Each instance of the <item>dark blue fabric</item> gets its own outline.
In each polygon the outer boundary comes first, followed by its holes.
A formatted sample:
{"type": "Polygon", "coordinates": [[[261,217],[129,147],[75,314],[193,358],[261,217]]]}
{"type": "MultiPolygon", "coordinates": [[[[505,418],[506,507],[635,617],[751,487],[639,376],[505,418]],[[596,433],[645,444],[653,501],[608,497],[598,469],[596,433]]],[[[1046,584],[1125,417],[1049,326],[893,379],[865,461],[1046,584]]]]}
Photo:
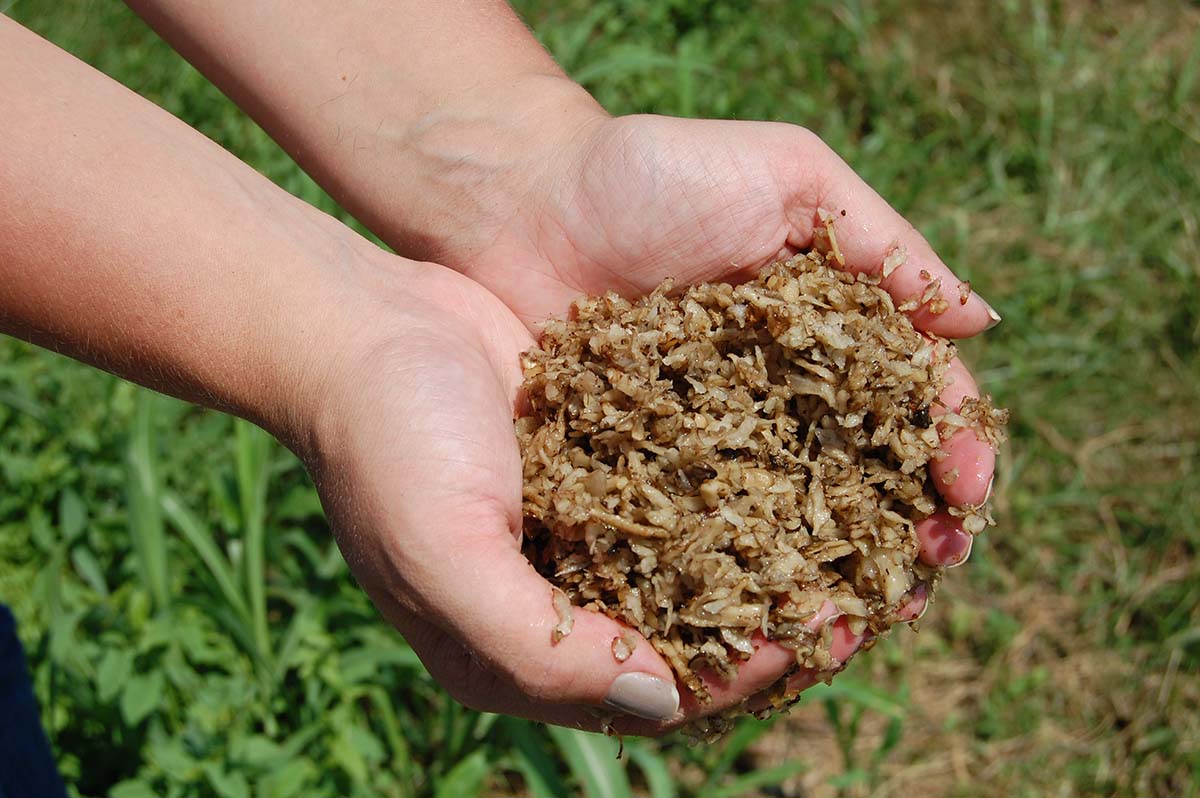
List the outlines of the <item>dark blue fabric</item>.
{"type": "Polygon", "coordinates": [[[15,620],[9,608],[0,603],[0,798],[65,798],[66,792],[41,723],[23,651],[16,633],[15,620]]]}

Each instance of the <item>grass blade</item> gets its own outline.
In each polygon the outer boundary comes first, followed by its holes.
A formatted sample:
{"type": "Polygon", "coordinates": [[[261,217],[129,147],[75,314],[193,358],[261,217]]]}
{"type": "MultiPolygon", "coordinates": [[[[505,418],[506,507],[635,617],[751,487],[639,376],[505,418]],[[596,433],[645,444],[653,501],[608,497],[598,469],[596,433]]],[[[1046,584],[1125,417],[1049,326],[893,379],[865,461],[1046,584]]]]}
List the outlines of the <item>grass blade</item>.
{"type": "Polygon", "coordinates": [[[676,68],[678,58],[647,48],[634,45],[617,45],[612,48],[609,54],[595,60],[577,70],[573,75],[574,79],[581,84],[586,84],[603,79],[613,79],[646,73],[654,70],[676,68]]]}
{"type": "Polygon", "coordinates": [[[800,760],[794,760],[769,769],[755,771],[736,778],[724,785],[704,794],[706,798],[742,798],[761,794],[761,788],[780,783],[791,777],[808,769],[808,764],[800,760]]]}
{"type": "Polygon", "coordinates": [[[485,749],[478,749],[454,766],[440,782],[434,794],[436,798],[470,798],[481,794],[484,782],[493,767],[485,749]]]}
{"type": "Polygon", "coordinates": [[[587,798],[630,798],[631,788],[624,767],[617,758],[619,746],[616,740],[600,735],[559,727],[548,727],[548,731],[567,763],[571,771],[582,787],[587,798]]]}
{"type": "Polygon", "coordinates": [[[400,728],[400,723],[393,705],[394,701],[385,690],[377,685],[373,685],[364,689],[363,695],[373,703],[375,711],[383,728],[390,753],[390,768],[404,782],[409,794],[416,792],[416,774],[421,764],[414,761],[411,749],[400,728]]]}
{"type": "Polygon", "coordinates": [[[515,750],[516,765],[526,783],[526,788],[530,798],[558,798],[569,794],[569,790],[563,781],[552,758],[529,722],[514,718],[505,718],[502,722],[505,731],[515,750]]]}
{"type": "Polygon", "coordinates": [[[138,391],[133,427],[126,454],[126,476],[129,510],[129,526],[142,578],[147,591],[158,608],[169,607],[169,586],[164,528],[160,507],[161,491],[157,470],[156,441],[154,427],[156,395],[147,391],[138,391]]]}
{"type": "Polygon", "coordinates": [[[182,503],[176,495],[166,491],[161,497],[161,507],[169,520],[204,563],[229,607],[246,623],[251,623],[247,604],[230,565],[202,524],[182,503]]]}
{"type": "Polygon", "coordinates": [[[235,423],[235,459],[244,537],[245,582],[255,644],[260,656],[266,664],[273,660],[266,616],[265,535],[265,509],[268,481],[267,469],[272,440],[263,430],[238,418],[235,423]]]}
{"type": "Polygon", "coordinates": [[[646,780],[651,798],[676,798],[677,794],[675,780],[668,769],[665,758],[657,751],[653,750],[643,742],[631,740],[626,743],[626,750],[632,762],[637,765],[646,780]]]}
{"type": "Polygon", "coordinates": [[[723,743],[720,754],[715,763],[709,768],[704,790],[701,792],[706,794],[709,789],[714,789],[721,779],[729,770],[740,755],[755,741],[765,734],[778,721],[779,714],[765,721],[761,721],[751,718],[746,718],[739,722],[732,733],[723,743]]]}
{"type": "Polygon", "coordinates": [[[860,681],[844,677],[840,677],[827,685],[819,684],[810,689],[805,697],[812,700],[821,699],[849,701],[866,709],[878,712],[892,719],[905,719],[906,706],[904,702],[885,692],[860,681]]]}

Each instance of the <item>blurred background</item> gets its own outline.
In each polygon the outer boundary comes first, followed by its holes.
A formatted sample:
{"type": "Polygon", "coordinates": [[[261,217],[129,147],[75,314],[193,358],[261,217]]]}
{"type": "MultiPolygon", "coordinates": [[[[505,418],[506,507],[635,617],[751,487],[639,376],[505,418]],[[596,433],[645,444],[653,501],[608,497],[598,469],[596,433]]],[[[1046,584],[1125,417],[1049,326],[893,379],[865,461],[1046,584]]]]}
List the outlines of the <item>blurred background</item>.
{"type": "MultiPolygon", "coordinates": [[[[518,9],[565,67],[612,111],[784,120],[813,128],[923,231],[947,261],[1002,312],[1004,324],[963,348],[985,388],[1012,411],[1011,441],[1001,459],[996,495],[998,525],[977,543],[969,567],[951,571],[919,631],[899,630],[827,687],[815,689],[791,715],[766,724],[748,719],[716,746],[694,746],[679,738],[618,741],[470,712],[451,702],[353,584],[325,526],[314,490],[292,455],[248,425],[157,396],[8,338],[0,340],[0,598],[17,612],[47,726],[67,780],[85,796],[563,796],[998,796],[1194,796],[1200,772],[1200,10],[1195,2],[802,2],[794,0],[519,0],[518,9]]],[[[182,118],[298,196],[346,217],[262,132],[118,3],[9,0],[1,10],[182,118]]]]}

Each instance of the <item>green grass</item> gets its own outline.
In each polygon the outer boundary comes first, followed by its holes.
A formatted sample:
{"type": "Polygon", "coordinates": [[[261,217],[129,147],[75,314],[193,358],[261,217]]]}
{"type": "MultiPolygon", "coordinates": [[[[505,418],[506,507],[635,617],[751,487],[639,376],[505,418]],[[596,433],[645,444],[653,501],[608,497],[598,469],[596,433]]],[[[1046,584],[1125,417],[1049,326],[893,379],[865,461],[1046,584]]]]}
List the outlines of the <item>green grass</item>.
{"type": "MultiPolygon", "coordinates": [[[[69,782],[87,796],[560,795],[796,795],[893,796],[1192,795],[1200,778],[1200,20],[1200,8],[1186,3],[984,2],[934,4],[725,0],[523,0],[517,4],[553,52],[612,110],[788,120],[814,128],[916,224],[1006,318],[997,330],[964,348],[987,388],[1013,412],[1012,441],[1002,459],[997,495],[999,526],[977,545],[970,567],[951,572],[919,635],[896,634],[786,718],[769,725],[748,720],[720,745],[694,748],[679,740],[627,742],[620,762],[613,741],[462,710],[435,687],[404,642],[382,626],[342,565],[306,476],[290,455],[246,425],[167,400],[14,341],[0,341],[0,597],[17,610],[49,730],[69,782]]],[[[335,214],[339,209],[253,125],[121,7],[100,3],[15,0],[7,12],[199,128],[293,193],[335,214]]]]}

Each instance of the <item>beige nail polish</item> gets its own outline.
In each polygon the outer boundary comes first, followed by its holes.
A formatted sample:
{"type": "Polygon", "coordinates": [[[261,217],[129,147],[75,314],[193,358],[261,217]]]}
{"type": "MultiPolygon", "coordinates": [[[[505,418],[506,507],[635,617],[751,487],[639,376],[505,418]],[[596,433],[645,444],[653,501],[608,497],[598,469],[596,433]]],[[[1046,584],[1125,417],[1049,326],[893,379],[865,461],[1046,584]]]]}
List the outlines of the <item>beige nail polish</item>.
{"type": "Polygon", "coordinates": [[[649,720],[664,721],[674,718],[679,708],[679,694],[674,684],[646,673],[624,673],[615,679],[605,699],[605,705],[634,716],[649,720]]]}
{"type": "Polygon", "coordinates": [[[980,300],[984,305],[987,311],[990,321],[988,325],[983,329],[988,330],[993,328],[1001,322],[1002,318],[999,314],[987,301],[980,297],[980,300]]]}

